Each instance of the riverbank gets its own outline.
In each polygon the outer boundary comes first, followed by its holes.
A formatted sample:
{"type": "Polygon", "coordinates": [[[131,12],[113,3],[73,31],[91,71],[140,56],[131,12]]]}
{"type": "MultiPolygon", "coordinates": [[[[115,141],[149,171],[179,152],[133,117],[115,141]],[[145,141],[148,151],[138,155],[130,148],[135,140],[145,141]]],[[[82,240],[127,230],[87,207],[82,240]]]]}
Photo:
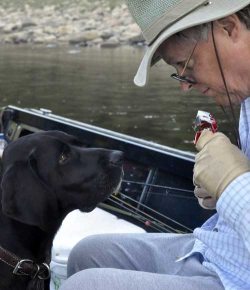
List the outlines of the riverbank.
{"type": "Polygon", "coordinates": [[[39,6],[28,4],[16,6],[9,1],[9,5],[0,4],[0,44],[36,44],[55,45],[64,44],[76,46],[89,46],[112,47],[123,45],[143,45],[143,39],[139,29],[131,17],[125,4],[119,4],[113,8],[107,1],[94,1],[83,0],[79,1],[69,1],[69,3],[51,5],[39,6]]]}

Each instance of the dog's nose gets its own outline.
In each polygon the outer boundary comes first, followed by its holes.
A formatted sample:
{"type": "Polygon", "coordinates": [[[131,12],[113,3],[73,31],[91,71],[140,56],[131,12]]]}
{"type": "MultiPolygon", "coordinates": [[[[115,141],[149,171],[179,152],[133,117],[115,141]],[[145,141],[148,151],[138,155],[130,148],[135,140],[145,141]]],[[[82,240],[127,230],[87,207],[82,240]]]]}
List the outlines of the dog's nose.
{"type": "Polygon", "coordinates": [[[119,151],[112,151],[110,155],[110,163],[117,166],[121,166],[123,162],[123,152],[119,151]]]}

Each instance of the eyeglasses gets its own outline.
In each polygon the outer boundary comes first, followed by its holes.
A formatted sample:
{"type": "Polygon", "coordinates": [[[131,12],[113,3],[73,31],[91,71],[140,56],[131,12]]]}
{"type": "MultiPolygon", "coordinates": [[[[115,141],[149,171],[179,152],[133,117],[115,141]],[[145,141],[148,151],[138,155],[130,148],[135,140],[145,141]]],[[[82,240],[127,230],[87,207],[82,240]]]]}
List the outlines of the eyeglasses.
{"type": "Polygon", "coordinates": [[[195,82],[197,81],[192,80],[187,77],[183,76],[184,73],[195,50],[199,41],[199,39],[198,39],[195,45],[188,58],[180,75],[177,73],[170,74],[172,78],[181,82],[184,82],[192,85],[197,83],[195,82]]]}

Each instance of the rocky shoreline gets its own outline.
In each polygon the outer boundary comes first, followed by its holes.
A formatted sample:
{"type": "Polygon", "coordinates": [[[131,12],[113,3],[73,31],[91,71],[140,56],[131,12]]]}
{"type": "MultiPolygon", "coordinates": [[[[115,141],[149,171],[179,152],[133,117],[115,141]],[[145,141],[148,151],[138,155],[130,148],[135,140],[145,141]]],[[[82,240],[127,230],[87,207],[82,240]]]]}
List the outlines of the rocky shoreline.
{"type": "Polygon", "coordinates": [[[39,44],[50,45],[65,44],[77,46],[87,46],[116,47],[122,45],[143,45],[144,42],[139,29],[132,19],[125,4],[121,5],[112,9],[109,5],[99,2],[98,6],[92,5],[87,5],[84,7],[74,4],[66,7],[52,6],[46,6],[42,8],[35,8],[28,5],[17,9],[13,7],[4,8],[0,6],[0,44],[39,44]]]}

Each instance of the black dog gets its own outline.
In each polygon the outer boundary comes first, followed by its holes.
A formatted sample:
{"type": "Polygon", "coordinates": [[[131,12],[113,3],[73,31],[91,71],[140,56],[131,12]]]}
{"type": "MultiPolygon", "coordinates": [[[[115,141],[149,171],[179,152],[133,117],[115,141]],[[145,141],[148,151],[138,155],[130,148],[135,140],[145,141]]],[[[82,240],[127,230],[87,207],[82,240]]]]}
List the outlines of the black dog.
{"type": "Polygon", "coordinates": [[[78,209],[88,212],[94,209],[98,203],[104,200],[118,188],[121,179],[122,169],[122,152],[103,149],[84,148],[81,143],[73,136],[57,131],[50,131],[46,132],[36,133],[21,138],[9,144],[4,152],[2,161],[3,165],[1,187],[0,238],[0,290],[49,289],[49,272],[48,267],[53,239],[64,218],[71,210],[78,209]]]}

